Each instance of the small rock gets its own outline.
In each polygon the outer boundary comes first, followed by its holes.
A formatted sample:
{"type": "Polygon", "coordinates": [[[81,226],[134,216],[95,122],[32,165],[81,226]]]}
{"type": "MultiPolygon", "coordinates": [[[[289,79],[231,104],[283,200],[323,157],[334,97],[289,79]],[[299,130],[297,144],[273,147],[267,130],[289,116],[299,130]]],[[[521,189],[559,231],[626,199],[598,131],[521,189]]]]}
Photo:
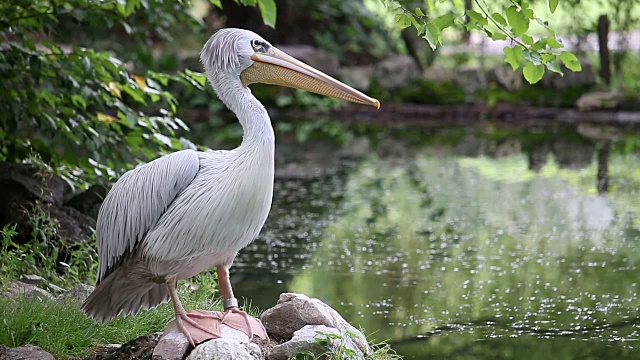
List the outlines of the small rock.
{"type": "Polygon", "coordinates": [[[262,314],[261,319],[270,337],[276,340],[289,340],[293,337],[294,333],[307,325],[323,325],[338,329],[343,337],[351,337],[361,352],[367,355],[372,351],[367,342],[366,338],[361,332],[351,325],[336,311],[329,306],[318,299],[310,298],[303,294],[287,293],[281,294],[277,305],[267,310],[262,314]]]}
{"type": "MultiPolygon", "coordinates": [[[[179,360],[184,359],[188,352],[190,347],[187,337],[178,329],[174,320],[167,327],[153,352],[153,360],[179,360]]],[[[249,343],[251,339],[243,332],[233,328],[225,324],[220,324],[220,330],[222,338],[239,343],[249,343]]],[[[210,335],[203,332],[192,332],[193,338],[196,344],[200,343],[205,344],[208,339],[212,339],[210,335]]],[[[202,319],[198,322],[203,326],[207,327],[202,319]]],[[[196,348],[201,347],[198,344],[196,348]]]]}
{"type": "Polygon", "coordinates": [[[18,281],[19,282],[14,282],[8,285],[6,289],[2,291],[2,295],[7,297],[11,297],[23,296],[29,299],[38,299],[42,300],[47,299],[51,299],[53,296],[46,291],[34,285],[25,283],[18,281]]]}
{"type": "MultiPolygon", "coordinates": [[[[247,343],[238,342],[238,341],[226,338],[219,338],[210,340],[196,347],[187,358],[187,360],[252,360],[259,359],[261,355],[257,359],[254,355],[256,350],[253,346],[249,352],[247,348],[247,343]]],[[[258,347],[257,351],[260,351],[258,347]]]]}
{"type": "Polygon", "coordinates": [[[34,274],[27,274],[29,275],[24,275],[20,277],[20,281],[27,284],[30,284],[38,286],[44,281],[44,278],[38,275],[34,274]]]}
{"type": "Polygon", "coordinates": [[[188,352],[190,347],[187,337],[179,331],[176,326],[169,326],[165,331],[155,347],[152,357],[153,360],[180,360],[184,359],[188,352]]]}
{"type": "Polygon", "coordinates": [[[19,281],[23,283],[34,285],[42,289],[46,289],[51,294],[57,295],[63,293],[65,290],[62,288],[47,281],[42,277],[38,275],[34,274],[27,275],[22,275],[19,281]]]}
{"type": "Polygon", "coordinates": [[[64,288],[61,287],[51,283],[47,282],[45,285],[45,286],[51,294],[56,295],[60,295],[66,292],[64,288]]]}
{"type": "Polygon", "coordinates": [[[336,355],[345,357],[349,353],[348,359],[364,359],[363,353],[349,336],[345,336],[337,329],[321,325],[307,325],[295,332],[291,340],[279,345],[274,346],[267,356],[267,360],[286,360],[294,357],[299,354],[308,354],[316,358],[326,355],[329,357],[336,355]]]}
{"type": "Polygon", "coordinates": [[[80,284],[75,286],[75,287],[59,296],[61,299],[68,300],[81,303],[94,291],[95,287],[90,285],[80,284]]]}
{"type": "Polygon", "coordinates": [[[597,92],[589,93],[582,95],[576,102],[576,106],[579,111],[586,111],[600,109],[612,109],[618,107],[620,103],[623,99],[623,96],[619,93],[614,91],[612,92],[600,91],[602,92],[597,92]]]}
{"type": "Polygon", "coordinates": [[[0,359],[7,360],[56,360],[52,355],[41,348],[37,346],[31,345],[27,345],[18,347],[10,348],[0,344],[0,359]]]}

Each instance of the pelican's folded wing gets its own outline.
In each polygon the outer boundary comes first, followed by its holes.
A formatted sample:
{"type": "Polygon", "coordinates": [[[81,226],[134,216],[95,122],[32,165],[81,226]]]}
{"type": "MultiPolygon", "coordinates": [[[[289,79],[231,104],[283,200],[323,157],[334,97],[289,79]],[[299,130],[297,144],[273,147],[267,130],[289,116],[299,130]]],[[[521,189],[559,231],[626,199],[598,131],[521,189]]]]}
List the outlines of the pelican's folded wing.
{"type": "Polygon", "coordinates": [[[157,222],[178,194],[193,181],[199,169],[199,162],[197,153],[192,150],[184,150],[164,156],[132,170],[126,173],[115,183],[105,199],[100,209],[97,221],[97,240],[99,256],[99,263],[98,284],[115,269],[126,254],[131,253],[146,234],[157,222]]]}

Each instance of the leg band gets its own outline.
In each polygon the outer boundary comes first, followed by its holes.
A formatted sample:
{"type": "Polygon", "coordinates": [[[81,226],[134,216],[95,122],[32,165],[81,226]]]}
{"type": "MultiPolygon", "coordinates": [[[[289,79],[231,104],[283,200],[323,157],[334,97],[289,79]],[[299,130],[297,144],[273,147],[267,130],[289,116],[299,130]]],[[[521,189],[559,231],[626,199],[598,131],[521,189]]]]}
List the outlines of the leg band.
{"type": "Polygon", "coordinates": [[[231,298],[227,299],[224,299],[223,301],[223,305],[225,310],[229,308],[236,307],[238,307],[239,306],[237,298],[231,298]]]}

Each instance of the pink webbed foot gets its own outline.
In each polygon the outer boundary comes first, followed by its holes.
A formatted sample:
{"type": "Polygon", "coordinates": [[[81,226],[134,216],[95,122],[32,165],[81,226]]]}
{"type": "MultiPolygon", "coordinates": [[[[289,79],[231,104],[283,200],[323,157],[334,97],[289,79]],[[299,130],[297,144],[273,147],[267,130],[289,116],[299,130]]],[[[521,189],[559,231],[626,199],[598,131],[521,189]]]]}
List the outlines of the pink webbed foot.
{"type": "Polygon", "coordinates": [[[226,325],[235,329],[244,332],[251,339],[254,335],[265,340],[269,340],[266,330],[260,320],[254,317],[250,316],[245,312],[236,307],[230,307],[225,310],[222,316],[221,322],[226,325]]]}
{"type": "Polygon", "coordinates": [[[214,313],[196,310],[188,313],[182,313],[176,314],[176,324],[178,328],[187,338],[190,344],[195,348],[195,345],[210,339],[221,337],[220,325],[222,321],[222,314],[218,312],[212,312],[214,313]]]}

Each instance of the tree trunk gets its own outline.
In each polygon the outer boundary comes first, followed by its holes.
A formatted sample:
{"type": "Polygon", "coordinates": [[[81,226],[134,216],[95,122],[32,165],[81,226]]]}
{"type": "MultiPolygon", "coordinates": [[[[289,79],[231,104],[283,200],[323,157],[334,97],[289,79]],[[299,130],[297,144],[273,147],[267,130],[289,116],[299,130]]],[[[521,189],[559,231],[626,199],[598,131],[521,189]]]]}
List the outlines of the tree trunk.
{"type": "Polygon", "coordinates": [[[599,45],[600,65],[600,74],[603,79],[607,85],[610,84],[611,80],[610,54],[608,46],[609,20],[607,15],[601,15],[598,20],[598,41],[599,45]]]}

